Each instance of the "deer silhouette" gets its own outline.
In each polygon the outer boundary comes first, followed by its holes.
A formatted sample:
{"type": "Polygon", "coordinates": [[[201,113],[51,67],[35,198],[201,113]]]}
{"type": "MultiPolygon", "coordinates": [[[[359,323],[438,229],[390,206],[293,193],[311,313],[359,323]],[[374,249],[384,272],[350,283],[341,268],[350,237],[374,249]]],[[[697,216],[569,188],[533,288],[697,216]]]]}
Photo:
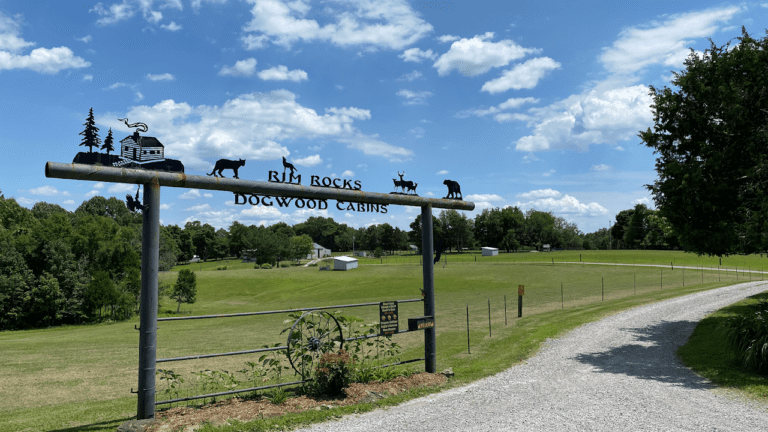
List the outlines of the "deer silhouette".
{"type": "Polygon", "coordinates": [[[416,193],[416,189],[418,185],[417,183],[415,184],[411,183],[413,182],[407,182],[412,184],[407,185],[408,192],[409,191],[413,191],[415,195],[416,193]]]}

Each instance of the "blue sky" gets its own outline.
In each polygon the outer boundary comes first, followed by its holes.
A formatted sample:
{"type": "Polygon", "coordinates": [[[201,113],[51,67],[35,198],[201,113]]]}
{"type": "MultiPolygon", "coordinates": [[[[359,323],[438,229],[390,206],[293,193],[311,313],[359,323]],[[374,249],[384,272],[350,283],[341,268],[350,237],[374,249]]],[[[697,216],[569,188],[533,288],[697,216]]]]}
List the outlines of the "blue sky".
{"type": "MultiPolygon", "coordinates": [[[[703,52],[712,38],[718,46],[740,35],[742,24],[753,37],[765,37],[768,3],[704,1],[566,1],[246,0],[121,0],[86,5],[70,1],[0,1],[0,93],[2,193],[29,207],[42,200],[73,210],[94,195],[125,197],[135,186],[45,178],[45,162],[71,162],[77,152],[88,108],[93,108],[102,141],[111,127],[117,142],[132,132],[119,118],[149,124],[148,133],[163,142],[167,157],[182,160],[188,174],[207,175],[218,158],[247,159],[239,178],[266,181],[269,170],[281,170],[284,155],[307,180],[310,174],[361,181],[363,191],[389,193],[399,172],[417,184],[420,196],[445,197],[444,179],[458,180],[465,198],[478,204],[471,218],[484,208],[510,206],[554,212],[588,233],[609,225],[616,213],[639,202],[653,206],[645,186],[656,179],[653,152],[641,145],[636,133],[653,125],[647,86],[670,86],[671,70],[681,70],[690,48],[703,52]]],[[[191,219],[226,228],[235,220],[248,224],[298,223],[315,214],[356,227],[385,222],[407,229],[420,209],[390,206],[388,214],[292,208],[235,206],[232,193],[167,188],[161,190],[161,223],[182,225],[191,219]]]]}

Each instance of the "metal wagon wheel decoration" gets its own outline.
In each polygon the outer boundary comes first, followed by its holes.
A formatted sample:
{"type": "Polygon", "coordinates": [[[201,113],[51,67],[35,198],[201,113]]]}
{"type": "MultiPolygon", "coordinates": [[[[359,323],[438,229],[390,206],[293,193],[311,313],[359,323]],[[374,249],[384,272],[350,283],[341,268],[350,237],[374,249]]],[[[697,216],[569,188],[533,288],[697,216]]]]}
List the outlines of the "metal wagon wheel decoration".
{"type": "Polygon", "coordinates": [[[292,367],[303,379],[307,379],[315,368],[321,356],[327,352],[341,350],[344,340],[341,326],[337,320],[332,314],[322,311],[310,311],[305,313],[295,322],[290,331],[287,342],[287,356],[292,367]]]}

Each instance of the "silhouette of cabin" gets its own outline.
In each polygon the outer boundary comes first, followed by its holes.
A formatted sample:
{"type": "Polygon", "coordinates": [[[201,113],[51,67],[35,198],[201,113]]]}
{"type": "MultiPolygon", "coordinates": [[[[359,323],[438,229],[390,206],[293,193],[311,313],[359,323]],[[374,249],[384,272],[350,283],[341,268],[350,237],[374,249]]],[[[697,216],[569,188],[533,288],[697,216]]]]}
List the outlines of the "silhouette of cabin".
{"type": "Polygon", "coordinates": [[[129,136],[120,141],[121,145],[121,158],[140,164],[148,162],[164,161],[164,147],[162,143],[154,137],[144,136],[140,136],[138,130],[131,136],[129,136]]]}

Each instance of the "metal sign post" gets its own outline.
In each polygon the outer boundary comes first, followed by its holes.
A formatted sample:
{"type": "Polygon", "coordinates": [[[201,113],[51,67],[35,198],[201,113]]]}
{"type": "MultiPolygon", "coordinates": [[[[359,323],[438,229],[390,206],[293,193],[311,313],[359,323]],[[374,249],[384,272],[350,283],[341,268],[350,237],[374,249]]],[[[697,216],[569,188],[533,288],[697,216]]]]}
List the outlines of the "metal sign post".
{"type": "MultiPolygon", "coordinates": [[[[340,203],[355,203],[418,206],[422,208],[422,231],[424,315],[426,320],[435,318],[432,208],[464,210],[474,210],[475,205],[460,198],[427,198],[412,194],[391,194],[368,192],[356,189],[274,182],[260,182],[230,178],[187,175],[182,172],[170,172],[76,163],[63,163],[47,162],[45,169],[46,178],[54,178],[144,185],[143,204],[135,203],[143,209],[140,312],[139,379],[137,419],[155,418],[155,384],[159,249],[159,234],[160,186],[225,191],[242,194],[251,194],[254,198],[287,197],[306,199],[306,203],[331,199],[338,201],[337,206],[341,211],[340,203]]],[[[436,369],[436,343],[434,323],[425,328],[425,371],[434,373],[436,369]]],[[[449,185],[449,195],[460,194],[458,183],[449,185]]],[[[262,199],[263,205],[274,205],[270,198],[268,204],[262,199]]]]}

